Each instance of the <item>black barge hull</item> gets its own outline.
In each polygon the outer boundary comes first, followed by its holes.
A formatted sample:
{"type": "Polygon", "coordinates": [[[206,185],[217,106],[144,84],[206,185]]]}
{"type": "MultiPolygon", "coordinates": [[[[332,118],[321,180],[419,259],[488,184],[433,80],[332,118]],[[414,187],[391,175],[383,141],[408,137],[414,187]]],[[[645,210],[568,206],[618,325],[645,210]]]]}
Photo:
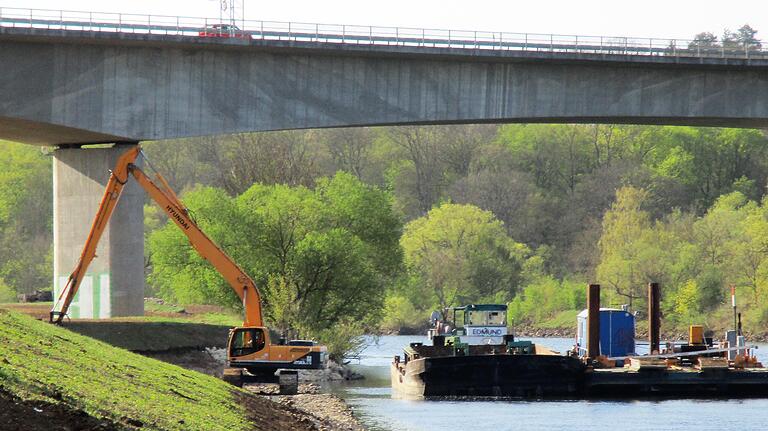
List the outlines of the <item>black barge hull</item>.
{"type": "Polygon", "coordinates": [[[570,357],[553,355],[502,355],[482,355],[427,357],[411,360],[407,364],[393,363],[391,369],[393,395],[400,398],[417,399],[433,397],[503,397],[536,399],[541,398],[578,398],[583,392],[584,367],[578,359],[570,357]]]}
{"type": "Polygon", "coordinates": [[[755,369],[732,369],[700,371],[694,369],[634,371],[620,368],[618,369],[601,369],[586,371],[584,381],[584,398],[666,398],[670,397],[681,398],[768,398],[768,370],[763,368],[755,369]]]}
{"type": "Polygon", "coordinates": [[[703,398],[768,398],[768,369],[735,369],[704,371],[692,369],[650,370],[637,371],[624,368],[602,369],[587,369],[577,358],[548,355],[474,355],[461,356],[428,357],[411,360],[406,364],[396,362],[391,365],[391,380],[394,397],[405,399],[495,397],[527,399],[616,399],[703,398]]]}

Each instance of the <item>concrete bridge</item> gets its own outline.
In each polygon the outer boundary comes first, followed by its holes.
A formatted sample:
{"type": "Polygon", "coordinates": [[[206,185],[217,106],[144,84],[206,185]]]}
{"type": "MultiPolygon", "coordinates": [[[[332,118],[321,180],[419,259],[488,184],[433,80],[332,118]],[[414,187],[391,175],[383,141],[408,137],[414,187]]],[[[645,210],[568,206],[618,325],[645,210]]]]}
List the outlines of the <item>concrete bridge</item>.
{"type": "MultiPolygon", "coordinates": [[[[768,128],[768,53],[753,46],[733,51],[658,40],[636,41],[555,40],[555,36],[524,39],[499,36],[437,35],[416,32],[380,35],[362,30],[264,30],[264,26],[227,37],[199,37],[196,32],[205,25],[167,25],[108,23],[9,19],[0,13],[0,138],[38,145],[59,145],[54,158],[54,223],[55,285],[69,273],[83,243],[110,168],[122,149],[78,149],[84,143],[118,143],[241,132],[328,127],[421,124],[539,122],[661,124],[768,128]]],[[[143,254],[142,194],[134,184],[120,205],[78,302],[73,315],[86,317],[136,314],[142,310],[143,254]]]]}
{"type": "Polygon", "coordinates": [[[223,39],[198,37],[13,28],[0,28],[0,64],[4,65],[0,86],[0,138],[41,145],[125,142],[255,131],[350,126],[498,122],[583,122],[760,127],[768,126],[768,56],[745,58],[682,57],[570,52],[550,52],[346,44],[284,40],[223,39]]]}

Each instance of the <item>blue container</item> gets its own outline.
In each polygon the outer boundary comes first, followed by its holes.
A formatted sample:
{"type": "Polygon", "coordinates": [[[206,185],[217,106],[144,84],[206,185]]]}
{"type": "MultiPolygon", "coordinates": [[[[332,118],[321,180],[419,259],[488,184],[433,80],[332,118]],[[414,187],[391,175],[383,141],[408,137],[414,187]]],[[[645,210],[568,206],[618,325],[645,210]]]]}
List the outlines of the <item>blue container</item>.
{"type": "MultiPolygon", "coordinates": [[[[600,354],[609,357],[629,356],[635,354],[635,317],[627,311],[619,309],[600,308],[600,354]]],[[[584,309],[577,317],[577,343],[579,350],[579,354],[582,356],[586,355],[587,343],[587,318],[588,310],[584,309]]]]}

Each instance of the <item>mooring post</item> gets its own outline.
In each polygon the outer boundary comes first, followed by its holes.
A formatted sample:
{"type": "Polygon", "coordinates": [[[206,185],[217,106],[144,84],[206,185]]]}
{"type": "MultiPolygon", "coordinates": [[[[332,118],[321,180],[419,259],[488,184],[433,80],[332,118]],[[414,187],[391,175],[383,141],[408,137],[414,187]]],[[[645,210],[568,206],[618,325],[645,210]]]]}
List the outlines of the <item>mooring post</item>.
{"type": "Polygon", "coordinates": [[[587,329],[587,356],[592,359],[597,358],[600,353],[599,343],[600,341],[600,284],[589,284],[588,287],[587,298],[588,306],[587,329]]]}
{"type": "Polygon", "coordinates": [[[648,311],[649,327],[648,331],[649,337],[649,354],[660,354],[660,326],[661,322],[660,315],[660,288],[659,283],[648,283],[648,311]]]}
{"type": "Polygon", "coordinates": [[[735,289],[735,285],[731,285],[731,299],[734,323],[734,330],[738,330],[737,315],[736,296],[735,289]]]}

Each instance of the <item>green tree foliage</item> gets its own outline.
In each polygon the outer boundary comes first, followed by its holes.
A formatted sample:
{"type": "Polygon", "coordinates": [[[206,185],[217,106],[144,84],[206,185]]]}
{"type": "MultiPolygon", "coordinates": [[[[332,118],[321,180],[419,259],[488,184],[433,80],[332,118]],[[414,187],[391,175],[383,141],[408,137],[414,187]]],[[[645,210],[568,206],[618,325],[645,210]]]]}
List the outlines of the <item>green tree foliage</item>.
{"type": "Polygon", "coordinates": [[[623,188],[618,191],[616,202],[605,215],[601,240],[601,260],[597,269],[598,280],[612,288],[616,296],[607,298],[613,302],[628,297],[627,291],[633,292],[636,309],[643,309],[642,298],[645,284],[652,281],[661,282],[663,287],[663,307],[666,312],[665,321],[683,326],[693,323],[703,323],[719,329],[729,324],[729,319],[718,321],[725,313],[717,312],[728,307],[729,285],[734,285],[739,293],[741,306],[752,325],[768,324],[765,300],[768,289],[768,244],[765,239],[768,232],[768,206],[748,199],[739,191],[720,196],[704,215],[697,216],[676,211],[653,223],[642,209],[642,204],[648,197],[648,192],[640,189],[623,188]]]}
{"type": "MultiPolygon", "coordinates": [[[[767,180],[765,135],[757,131],[732,129],[599,125],[509,125],[500,127],[471,126],[387,128],[298,132],[293,142],[321,142],[327,154],[307,146],[311,169],[328,170],[342,169],[367,182],[386,186],[392,193],[396,207],[410,220],[418,219],[443,202],[473,205],[493,213],[509,236],[535,250],[547,249],[541,272],[560,280],[598,280],[615,293],[609,299],[617,305],[632,302],[636,308],[644,306],[644,282],[661,280],[669,293],[692,279],[701,291],[691,313],[709,309],[720,300],[727,269],[720,262],[714,267],[699,250],[707,250],[706,236],[718,233],[704,224],[716,221],[714,215],[698,224],[722,194],[738,191],[751,200],[760,200],[767,180]],[[596,247],[604,236],[605,215],[615,203],[616,191],[626,186],[643,191],[646,195],[640,209],[644,216],[642,229],[624,222],[638,233],[616,250],[602,252],[596,247]],[[597,274],[613,277],[603,281],[597,274]]],[[[406,303],[422,312],[437,303],[421,276],[410,275],[389,284],[388,326],[409,326],[423,321],[423,316],[409,320],[406,303]]],[[[281,196],[273,205],[280,210],[280,225],[291,226],[292,220],[319,217],[322,212],[294,205],[288,196],[281,196]]],[[[762,269],[754,264],[760,245],[755,243],[752,249],[738,252],[753,258],[745,286],[757,286],[762,269]]],[[[271,175],[260,179],[266,183],[294,183],[287,176],[271,175]]],[[[229,165],[220,157],[210,157],[209,165],[231,172],[229,165]]],[[[526,278],[521,285],[535,285],[539,277],[526,278]]],[[[620,221],[608,219],[608,225],[615,223],[614,233],[622,229],[620,221]]],[[[289,261],[276,253],[274,258],[283,266],[289,261]]],[[[241,184],[247,185],[253,178],[239,176],[241,184]]],[[[673,306],[671,298],[665,305],[670,314],[673,306]]],[[[283,166],[289,166],[291,157],[285,156],[283,166]]],[[[260,138],[265,143],[278,138],[260,138]]],[[[240,154],[233,146],[231,154],[240,154]]],[[[609,243],[609,234],[601,243],[609,243]]]]}
{"type": "Polygon", "coordinates": [[[52,264],[51,260],[52,240],[52,189],[51,158],[47,156],[37,147],[0,141],[0,164],[3,168],[0,178],[0,286],[5,300],[12,299],[16,293],[26,293],[51,287],[52,264]]]}
{"type": "Polygon", "coordinates": [[[518,295],[508,304],[509,318],[516,323],[539,323],[564,310],[580,310],[586,306],[586,291],[584,282],[571,280],[560,280],[548,275],[543,275],[526,285],[522,292],[518,295]]]}
{"type": "Polygon", "coordinates": [[[383,315],[380,328],[386,331],[400,331],[404,329],[410,329],[419,328],[426,323],[426,318],[425,311],[418,309],[408,297],[398,293],[387,294],[384,306],[383,315]]]}
{"type": "Polygon", "coordinates": [[[427,215],[408,224],[401,240],[408,269],[416,281],[412,288],[421,290],[421,297],[426,298],[428,302],[416,305],[434,307],[441,311],[451,306],[481,302],[504,302],[512,298],[522,283],[522,269],[530,250],[526,246],[516,242],[507,235],[501,222],[494,217],[492,213],[470,205],[444,204],[431,210],[427,215]]]}
{"type": "MultiPolygon", "coordinates": [[[[199,188],[185,194],[185,201],[200,227],[253,277],[263,294],[265,317],[280,329],[297,331],[307,336],[330,337],[335,329],[343,327],[350,333],[372,327],[380,320],[386,283],[401,267],[402,256],[398,242],[402,224],[392,209],[391,199],[386,193],[362,183],[350,174],[340,173],[330,179],[319,179],[314,190],[301,187],[254,185],[238,197],[231,199],[223,189],[199,188]]],[[[206,303],[227,304],[234,308],[241,307],[238,298],[215,270],[198,256],[178,229],[170,223],[151,234],[149,240],[153,265],[150,281],[163,295],[184,303],[206,303]]],[[[339,338],[334,343],[344,345],[339,338]]]]}
{"type": "Polygon", "coordinates": [[[644,190],[631,187],[624,187],[616,191],[616,200],[604,217],[603,222],[602,235],[599,243],[602,260],[596,270],[598,280],[612,289],[615,294],[623,298],[632,306],[633,302],[643,297],[643,284],[653,280],[655,258],[649,251],[653,250],[653,235],[649,235],[651,223],[649,214],[641,208],[648,197],[648,193],[644,190]]]}
{"type": "Polygon", "coordinates": [[[699,210],[708,208],[719,195],[732,191],[735,183],[742,188],[745,180],[753,180],[758,184],[766,184],[766,137],[756,130],[723,129],[680,127],[663,127],[655,137],[657,144],[647,157],[647,163],[657,174],[677,181],[690,188],[699,210]]]}

